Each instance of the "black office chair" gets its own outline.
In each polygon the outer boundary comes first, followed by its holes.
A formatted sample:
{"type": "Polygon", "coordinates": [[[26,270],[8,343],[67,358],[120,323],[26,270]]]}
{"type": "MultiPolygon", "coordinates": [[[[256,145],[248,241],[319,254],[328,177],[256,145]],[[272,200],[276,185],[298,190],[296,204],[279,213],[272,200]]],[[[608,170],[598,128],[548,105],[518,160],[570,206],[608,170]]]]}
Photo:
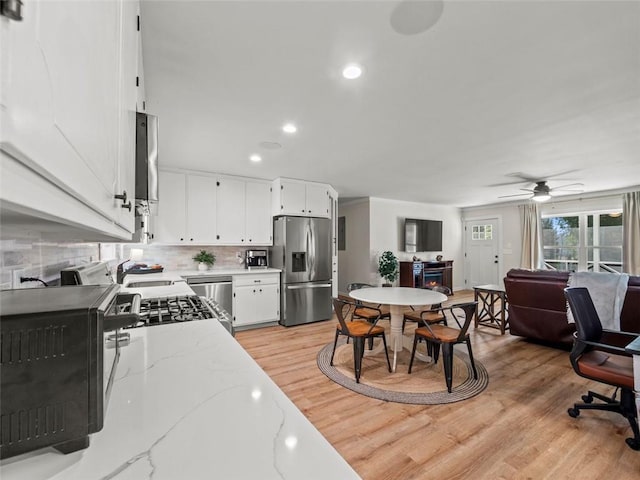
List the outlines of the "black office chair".
{"type": "Polygon", "coordinates": [[[391,367],[388,353],[384,327],[375,325],[380,317],[371,323],[364,320],[354,320],[353,315],[357,307],[355,303],[337,298],[333,298],[333,305],[338,321],[330,363],[333,366],[334,355],[339,335],[345,335],[348,339],[353,337],[353,346],[355,379],[358,384],[361,373],[361,366],[364,353],[364,341],[367,339],[372,339],[376,337],[382,337],[389,372],[391,372],[391,367]]]}
{"type": "Polygon", "coordinates": [[[576,403],[573,407],[568,409],[568,414],[575,419],[583,409],[595,409],[615,412],[624,416],[630,424],[634,437],[626,439],[626,443],[634,450],[640,450],[640,433],[638,425],[634,393],[633,361],[631,355],[625,352],[624,346],[634,340],[638,335],[633,333],[608,330],[603,329],[588,289],[581,287],[569,287],[564,290],[576,325],[573,348],[570,355],[570,360],[574,370],[579,376],[615,387],[615,391],[611,397],[590,391],[581,397],[584,403],[576,403]],[[620,389],[620,401],[615,399],[620,389]],[[594,398],[604,403],[592,403],[594,398]]]}

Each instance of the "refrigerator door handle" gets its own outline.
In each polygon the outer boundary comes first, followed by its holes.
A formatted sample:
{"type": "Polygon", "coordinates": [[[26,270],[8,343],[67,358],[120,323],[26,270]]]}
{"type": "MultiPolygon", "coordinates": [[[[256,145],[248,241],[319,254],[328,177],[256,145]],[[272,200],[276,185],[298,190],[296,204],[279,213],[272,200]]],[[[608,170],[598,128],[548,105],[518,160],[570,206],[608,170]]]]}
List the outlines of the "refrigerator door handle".
{"type": "Polygon", "coordinates": [[[311,268],[312,266],[312,260],[311,258],[312,254],[310,251],[311,239],[311,235],[310,224],[307,222],[305,226],[306,253],[306,258],[307,278],[310,279],[312,278],[311,268]]]}
{"type": "Polygon", "coordinates": [[[291,285],[286,287],[287,290],[297,290],[313,288],[327,288],[333,286],[330,282],[325,284],[321,284],[301,285],[291,285]]]}

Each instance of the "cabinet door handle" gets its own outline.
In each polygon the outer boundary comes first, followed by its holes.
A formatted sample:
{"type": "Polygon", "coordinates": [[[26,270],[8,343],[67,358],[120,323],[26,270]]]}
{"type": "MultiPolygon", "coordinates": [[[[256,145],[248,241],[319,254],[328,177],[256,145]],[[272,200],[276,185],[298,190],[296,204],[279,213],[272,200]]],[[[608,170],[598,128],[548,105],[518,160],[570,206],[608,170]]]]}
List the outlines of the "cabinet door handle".
{"type": "Polygon", "coordinates": [[[190,241],[193,241],[193,238],[190,238],[190,241]]]}
{"type": "Polygon", "coordinates": [[[127,209],[131,212],[132,206],[131,202],[130,200],[127,204],[127,195],[126,191],[123,191],[123,193],[114,195],[114,198],[122,201],[121,209],[122,208],[127,209]]]}

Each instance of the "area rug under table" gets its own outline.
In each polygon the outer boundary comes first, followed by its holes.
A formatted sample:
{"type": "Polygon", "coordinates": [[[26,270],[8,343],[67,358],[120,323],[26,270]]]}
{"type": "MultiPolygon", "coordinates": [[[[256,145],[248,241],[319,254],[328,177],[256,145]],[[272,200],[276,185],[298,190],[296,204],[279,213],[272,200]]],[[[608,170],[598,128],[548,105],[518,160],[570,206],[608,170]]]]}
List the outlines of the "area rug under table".
{"type": "Polygon", "coordinates": [[[398,354],[396,373],[388,373],[384,352],[363,358],[360,382],[356,384],[353,367],[353,345],[340,341],[336,350],[333,366],[329,365],[333,344],[331,343],[321,349],[317,357],[318,367],[329,379],[357,393],[381,400],[400,403],[430,405],[456,402],[470,398],[482,392],[488,384],[489,379],[487,371],[479,361],[475,360],[478,378],[474,380],[471,364],[467,353],[459,350],[464,350],[464,345],[454,350],[452,393],[447,393],[442,358],[436,364],[415,359],[411,374],[407,373],[411,353],[404,350],[398,354]]]}

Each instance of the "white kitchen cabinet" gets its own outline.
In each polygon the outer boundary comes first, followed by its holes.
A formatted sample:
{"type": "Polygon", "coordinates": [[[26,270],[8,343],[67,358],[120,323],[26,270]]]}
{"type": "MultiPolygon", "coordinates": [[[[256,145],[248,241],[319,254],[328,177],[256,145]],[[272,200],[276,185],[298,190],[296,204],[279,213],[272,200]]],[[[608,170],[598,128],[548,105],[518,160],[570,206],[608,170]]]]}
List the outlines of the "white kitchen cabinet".
{"type": "Polygon", "coordinates": [[[220,176],[218,180],[217,197],[217,228],[216,243],[224,245],[245,245],[249,246],[262,245],[272,245],[272,231],[270,210],[271,188],[268,182],[228,176],[220,176]]]}
{"type": "Polygon", "coordinates": [[[338,238],[338,194],[336,190],[331,187],[329,190],[331,226],[331,233],[332,237],[331,244],[332,270],[332,297],[338,297],[338,244],[337,246],[338,238]]]}
{"type": "Polygon", "coordinates": [[[280,317],[279,307],[280,303],[279,291],[280,287],[279,274],[266,273],[262,274],[246,274],[233,276],[233,317],[234,327],[239,327],[263,323],[279,321],[280,317]]]}
{"type": "Polygon", "coordinates": [[[272,212],[273,216],[282,215],[308,216],[330,218],[329,186],[327,185],[290,179],[278,178],[273,183],[272,212]]]}
{"type": "MultiPolygon", "coordinates": [[[[146,112],[146,82],[144,72],[143,54],[142,35],[139,33],[138,38],[137,47],[138,51],[137,62],[137,84],[136,107],[136,111],[141,112],[146,112]]],[[[138,25],[142,29],[142,21],[138,12],[138,25]]],[[[139,13],[139,5],[138,7],[138,11],[139,13]]]]}
{"type": "Polygon", "coordinates": [[[246,214],[245,223],[246,240],[248,245],[271,245],[273,228],[272,223],[272,218],[270,214],[271,196],[271,187],[269,183],[260,182],[246,181],[245,210],[246,214]]]}
{"type": "Polygon", "coordinates": [[[204,172],[199,173],[176,170],[159,170],[159,193],[160,199],[157,209],[157,216],[153,219],[154,229],[154,241],[158,243],[205,245],[270,245],[272,241],[270,207],[270,182],[257,180],[253,181],[241,177],[221,176],[204,172]]]}
{"type": "Polygon", "coordinates": [[[182,173],[160,170],[158,178],[158,192],[161,200],[158,204],[157,211],[157,215],[154,220],[154,242],[165,243],[183,243],[186,236],[186,174],[182,173]]]}
{"type": "Polygon", "coordinates": [[[24,182],[24,178],[12,178],[11,173],[29,170],[36,174],[21,195],[13,195],[15,189],[3,189],[1,196],[3,207],[28,217],[35,217],[103,233],[108,238],[129,239],[134,228],[134,211],[121,208],[124,202],[113,197],[127,190],[127,203],[134,195],[135,129],[135,76],[137,61],[137,2],[120,1],[110,2],[25,2],[22,21],[18,22],[2,17],[0,24],[3,54],[1,62],[2,80],[0,94],[2,134],[0,147],[4,152],[3,163],[10,175],[2,180],[8,185],[24,182]],[[25,192],[38,190],[41,195],[34,202],[25,192]],[[78,204],[70,211],[67,197],[78,204]]]}
{"type": "Polygon", "coordinates": [[[160,243],[183,244],[215,244],[216,232],[216,188],[217,178],[212,175],[202,175],[164,170],[159,171],[159,193],[160,201],[157,208],[157,215],[154,221],[154,241],[160,243]]]}
{"type": "Polygon", "coordinates": [[[245,234],[245,187],[246,181],[230,177],[221,177],[218,179],[217,194],[217,227],[216,242],[221,244],[234,245],[242,245],[246,243],[245,234]]]}
{"type": "Polygon", "coordinates": [[[306,201],[307,215],[315,217],[330,217],[330,200],[328,186],[326,185],[308,183],[306,186],[306,201]]]}
{"type": "Polygon", "coordinates": [[[217,181],[216,177],[212,176],[189,174],[186,180],[187,189],[186,193],[187,199],[185,216],[186,222],[185,243],[195,244],[210,243],[214,242],[216,237],[216,211],[217,199],[216,195],[217,181]]]}

